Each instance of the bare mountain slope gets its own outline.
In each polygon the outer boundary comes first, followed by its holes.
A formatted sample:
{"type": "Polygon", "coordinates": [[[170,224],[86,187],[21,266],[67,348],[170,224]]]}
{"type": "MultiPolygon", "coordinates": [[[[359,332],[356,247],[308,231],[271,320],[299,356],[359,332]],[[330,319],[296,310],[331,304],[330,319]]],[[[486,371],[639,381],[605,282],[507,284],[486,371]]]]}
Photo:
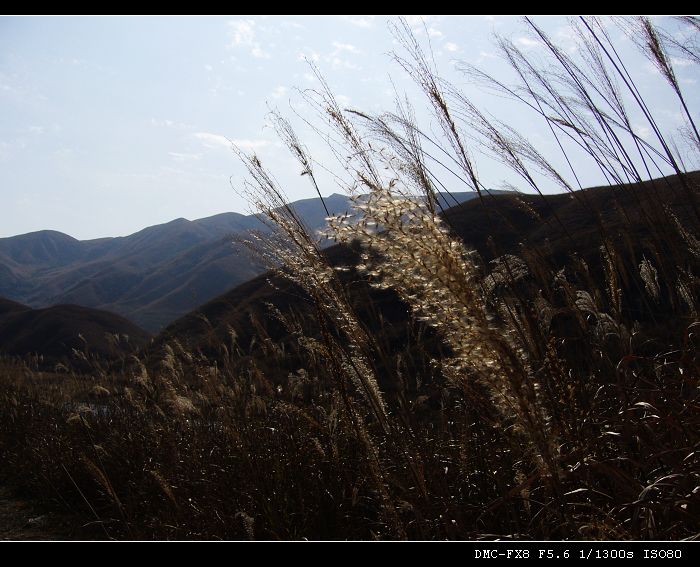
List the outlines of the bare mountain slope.
{"type": "MultiPolygon", "coordinates": [[[[0,295],[36,308],[67,303],[116,312],[153,333],[200,305],[264,271],[263,267],[238,241],[254,230],[266,230],[265,225],[254,215],[225,213],[193,221],[182,218],[160,225],[149,227],[129,236],[80,241],[56,231],[42,231],[9,238],[0,238],[0,295]]],[[[316,198],[298,201],[292,204],[310,228],[314,231],[324,226],[327,214],[320,200],[316,198]]],[[[335,194],[324,199],[331,213],[343,213],[349,209],[348,197],[335,194]]],[[[474,197],[473,193],[461,193],[454,196],[461,201],[474,197]]]]}

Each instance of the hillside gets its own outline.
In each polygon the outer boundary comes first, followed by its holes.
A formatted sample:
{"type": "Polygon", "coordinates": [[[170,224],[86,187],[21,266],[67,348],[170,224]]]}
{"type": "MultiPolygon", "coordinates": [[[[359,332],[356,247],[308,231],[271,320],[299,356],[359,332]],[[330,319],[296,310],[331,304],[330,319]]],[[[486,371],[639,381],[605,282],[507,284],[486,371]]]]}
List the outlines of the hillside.
{"type": "MultiPolygon", "coordinates": [[[[561,194],[545,196],[521,194],[497,194],[467,201],[446,210],[444,216],[446,222],[468,247],[476,249],[486,264],[502,254],[528,254],[552,265],[563,265],[575,258],[583,258],[594,280],[602,279],[600,226],[609,239],[622,247],[625,252],[617,261],[637,273],[639,263],[644,256],[673,258],[675,248],[671,245],[665,250],[653,250],[647,218],[654,219],[659,211],[659,199],[687,226],[697,226],[697,221],[692,214],[683,189],[675,175],[650,182],[636,184],[590,188],[574,194],[561,194]]],[[[259,329],[254,331],[251,321],[257,321],[274,341],[287,340],[286,331],[276,318],[270,314],[269,304],[284,312],[305,313],[313,322],[313,315],[304,305],[310,305],[302,291],[283,277],[271,272],[252,279],[211,301],[169,325],[155,340],[156,345],[174,339],[191,348],[214,354],[222,343],[227,344],[231,328],[236,332],[239,343],[245,350],[259,329]]],[[[353,303],[358,307],[368,325],[376,325],[377,313],[370,315],[365,307],[371,305],[377,308],[388,340],[399,345],[405,340],[407,309],[392,292],[372,290],[354,270],[338,273],[351,286],[353,303]]],[[[665,321],[663,301],[652,308],[643,301],[633,283],[622,284],[633,299],[623,307],[637,317],[658,317],[665,321]]],[[[346,246],[337,245],[324,252],[332,266],[353,265],[357,260],[357,253],[346,246]]],[[[675,228],[666,224],[655,224],[655,230],[665,235],[665,241],[671,244],[679,238],[675,228]]],[[[700,172],[695,172],[687,176],[692,183],[700,184],[700,172]]]]}
{"type": "Polygon", "coordinates": [[[22,356],[36,354],[49,361],[71,358],[72,349],[98,355],[104,358],[118,357],[128,353],[136,352],[146,344],[150,337],[146,332],[122,317],[103,311],[72,305],[60,305],[42,309],[33,309],[15,302],[0,298],[0,354],[22,356]]]}
{"type": "MultiPolygon", "coordinates": [[[[182,218],[160,225],[149,227],[130,236],[81,241],[56,231],[44,231],[0,239],[0,295],[36,308],[68,303],[115,312],[152,332],[156,332],[172,321],[213,298],[263,272],[264,268],[239,241],[252,231],[264,231],[268,228],[254,215],[225,213],[193,221],[182,218]]],[[[310,229],[314,231],[325,226],[326,212],[319,198],[301,200],[292,204],[310,229]]],[[[324,199],[332,215],[349,210],[348,197],[335,194],[324,199]]],[[[453,195],[459,201],[471,199],[476,195],[466,192],[453,195]]]]}

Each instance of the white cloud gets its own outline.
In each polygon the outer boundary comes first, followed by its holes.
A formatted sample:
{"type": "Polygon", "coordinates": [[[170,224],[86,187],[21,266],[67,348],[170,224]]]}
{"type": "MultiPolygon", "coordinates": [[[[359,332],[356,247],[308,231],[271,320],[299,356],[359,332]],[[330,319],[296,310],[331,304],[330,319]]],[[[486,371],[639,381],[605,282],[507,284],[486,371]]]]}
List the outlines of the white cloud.
{"type": "Polygon", "coordinates": [[[350,106],[351,102],[351,98],[346,95],[340,94],[335,96],[335,98],[340,105],[342,107],[346,107],[350,106]]]}
{"type": "Polygon", "coordinates": [[[202,158],[202,154],[198,153],[188,153],[168,152],[169,155],[178,161],[185,161],[198,160],[202,158]]]}
{"type": "Polygon", "coordinates": [[[363,52],[353,44],[334,41],[332,43],[334,50],[323,58],[326,62],[330,63],[333,69],[338,69],[361,70],[360,66],[343,57],[344,54],[357,55],[361,54],[363,52]]]}
{"type": "Polygon", "coordinates": [[[260,149],[270,144],[267,140],[259,139],[230,139],[225,136],[219,134],[207,132],[198,132],[193,134],[204,146],[210,149],[225,148],[231,150],[233,146],[246,151],[254,151],[260,149]]]}
{"type": "Polygon", "coordinates": [[[574,54],[579,48],[579,41],[577,36],[569,26],[560,26],[556,32],[556,37],[559,45],[570,54],[574,54]]]}
{"type": "Polygon", "coordinates": [[[375,16],[358,17],[352,16],[344,16],[343,19],[354,26],[366,29],[372,28],[374,24],[373,20],[375,16]]]}
{"type": "Polygon", "coordinates": [[[257,45],[252,48],[250,53],[256,58],[265,59],[270,59],[271,55],[267,52],[262,49],[259,45],[257,45]]]}
{"type": "Polygon", "coordinates": [[[152,126],[172,128],[185,129],[192,128],[186,124],[181,122],[177,122],[169,119],[165,119],[161,120],[155,118],[151,118],[150,122],[152,126]]]}
{"type": "Polygon", "coordinates": [[[259,139],[233,139],[231,141],[235,147],[248,151],[253,151],[258,150],[269,145],[269,143],[267,140],[259,139]]]}
{"type": "Polygon", "coordinates": [[[344,52],[355,54],[360,54],[361,52],[355,45],[348,43],[344,43],[336,41],[331,42],[335,50],[331,54],[331,56],[334,56],[344,52]]]}
{"type": "Polygon", "coordinates": [[[487,60],[492,59],[496,59],[498,58],[497,54],[494,53],[489,51],[480,51],[479,55],[475,62],[478,65],[483,63],[487,60]]]}
{"type": "Polygon", "coordinates": [[[635,134],[640,137],[647,140],[650,136],[651,132],[650,128],[644,125],[638,124],[634,124],[632,128],[635,134]]]}
{"type": "Polygon", "coordinates": [[[436,16],[415,15],[411,16],[405,16],[405,19],[411,30],[416,36],[424,36],[427,31],[428,38],[439,39],[444,38],[444,33],[437,27],[441,17],[436,16]]]}
{"type": "Polygon", "coordinates": [[[693,63],[693,62],[689,60],[684,58],[672,57],[671,60],[672,65],[676,67],[686,67],[694,64],[693,63]]]}
{"type": "Polygon", "coordinates": [[[318,62],[321,58],[320,54],[312,50],[308,50],[307,52],[300,52],[297,57],[297,61],[307,61],[318,62]]]}
{"type": "Polygon", "coordinates": [[[338,57],[334,57],[325,59],[331,64],[333,69],[340,69],[342,68],[352,70],[361,70],[362,68],[348,60],[338,57]]]}
{"type": "Polygon", "coordinates": [[[232,141],[222,135],[206,132],[198,132],[194,134],[195,138],[201,141],[205,147],[210,148],[222,147],[231,148],[232,141]]]}
{"type": "Polygon", "coordinates": [[[459,46],[453,42],[449,42],[444,45],[445,50],[449,52],[456,52],[459,50],[459,46]]]}
{"type": "Polygon", "coordinates": [[[520,46],[530,48],[534,47],[538,47],[542,45],[539,41],[525,36],[521,36],[516,39],[515,43],[520,46]]]}
{"type": "Polygon", "coordinates": [[[273,98],[278,99],[283,97],[286,93],[288,89],[284,86],[276,86],[271,95],[273,98]]]}
{"type": "Polygon", "coordinates": [[[25,150],[27,147],[27,142],[23,139],[15,139],[10,142],[0,141],[0,161],[5,161],[9,159],[14,154],[18,151],[25,150]]]}
{"type": "Polygon", "coordinates": [[[250,46],[254,43],[255,37],[255,23],[251,20],[234,20],[227,23],[231,31],[231,44],[237,46],[250,46]]]}
{"type": "Polygon", "coordinates": [[[256,22],[252,20],[233,20],[228,22],[231,39],[228,47],[235,48],[243,48],[248,49],[250,54],[254,57],[268,59],[271,57],[261,46],[260,42],[256,39],[256,22]]]}
{"type": "Polygon", "coordinates": [[[293,21],[285,21],[281,23],[282,28],[301,29],[305,29],[303,25],[297,22],[293,21]]]}
{"type": "Polygon", "coordinates": [[[213,66],[209,64],[205,64],[207,65],[204,65],[205,70],[209,72],[213,71],[213,66]]]}

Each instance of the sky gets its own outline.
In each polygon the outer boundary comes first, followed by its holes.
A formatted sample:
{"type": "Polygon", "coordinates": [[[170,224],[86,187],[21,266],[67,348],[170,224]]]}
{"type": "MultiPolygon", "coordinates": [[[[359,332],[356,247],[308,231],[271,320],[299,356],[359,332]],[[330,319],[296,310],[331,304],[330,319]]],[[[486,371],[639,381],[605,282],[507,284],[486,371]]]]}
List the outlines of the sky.
{"type": "MultiPolygon", "coordinates": [[[[342,104],[370,112],[391,110],[396,91],[408,94],[427,128],[435,127],[415,86],[390,55],[399,48],[388,26],[396,18],[359,16],[317,17],[226,17],[0,17],[0,238],[50,228],[81,239],[126,235],[146,227],[181,217],[196,219],[228,211],[249,212],[249,206],[235,189],[243,180],[243,169],[231,149],[231,141],[244,150],[254,152],[272,169],[292,200],[314,196],[295,164],[270,128],[268,114],[274,107],[290,118],[304,136],[313,134],[302,119],[308,112],[300,92],[319,87],[308,62],[313,61],[342,104]]],[[[476,64],[496,74],[504,69],[493,44],[493,32],[507,36],[526,51],[542,48],[517,17],[439,17],[413,16],[406,19],[422,43],[430,42],[438,70],[470,95],[476,104],[490,108],[536,143],[545,140],[546,132],[526,113],[478,89],[455,69],[460,61],[476,64]]],[[[565,46],[572,42],[565,18],[537,18],[537,22],[565,46]]],[[[658,85],[658,71],[628,46],[640,84],[658,85]]],[[[668,89],[651,93],[651,100],[673,120],[680,120],[678,106],[668,89]]],[[[692,100],[699,79],[698,70],[680,61],[677,71],[692,100]]],[[[479,158],[480,172],[495,186],[507,177],[501,165],[479,158]]],[[[320,139],[303,139],[319,160],[332,158],[320,139]]],[[[325,194],[340,192],[329,177],[321,188],[325,194]]]]}

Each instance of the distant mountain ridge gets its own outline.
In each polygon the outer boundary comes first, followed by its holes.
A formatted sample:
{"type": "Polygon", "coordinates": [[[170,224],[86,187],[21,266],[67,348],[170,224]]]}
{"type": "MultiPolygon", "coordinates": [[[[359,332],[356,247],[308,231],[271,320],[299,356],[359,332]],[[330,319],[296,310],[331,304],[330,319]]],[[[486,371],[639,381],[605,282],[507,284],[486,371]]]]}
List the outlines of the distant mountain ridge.
{"type": "MultiPolygon", "coordinates": [[[[36,308],[60,304],[74,304],[118,313],[151,332],[156,332],[172,321],[219,295],[265,271],[264,267],[242,246],[233,242],[254,230],[268,230],[257,216],[229,212],[192,221],[182,218],[146,228],[126,237],[110,237],[81,241],[57,231],[46,230],[0,239],[0,296],[36,308]]],[[[319,198],[296,201],[292,205],[311,230],[318,230],[325,225],[326,212],[319,198]]],[[[339,214],[350,210],[350,199],[344,195],[334,194],[323,199],[331,214],[339,214]]],[[[476,193],[463,192],[439,197],[445,207],[474,198],[476,193]]]]}

